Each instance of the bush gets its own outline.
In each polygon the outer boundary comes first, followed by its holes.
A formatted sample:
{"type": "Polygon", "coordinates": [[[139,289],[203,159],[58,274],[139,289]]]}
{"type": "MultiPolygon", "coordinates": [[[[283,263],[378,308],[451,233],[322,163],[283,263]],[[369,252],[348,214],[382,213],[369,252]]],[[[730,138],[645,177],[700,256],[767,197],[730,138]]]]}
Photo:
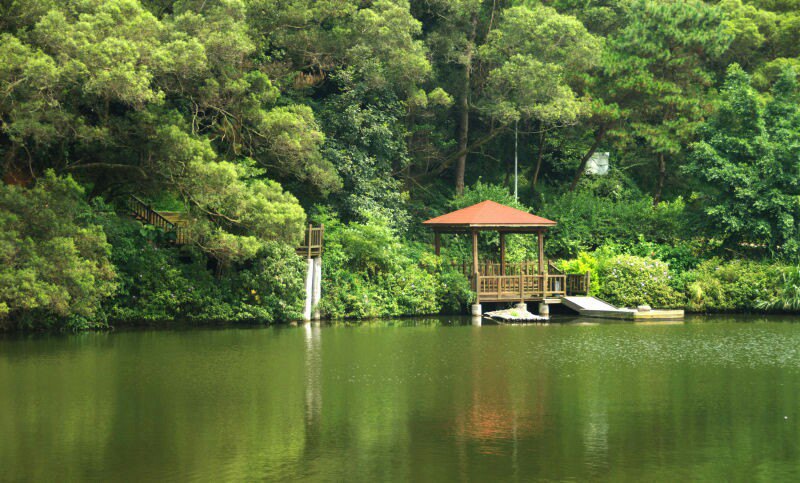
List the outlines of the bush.
{"type": "Polygon", "coordinates": [[[759,302],[776,300],[778,298],[783,271],[781,265],[767,264],[753,261],[735,260],[725,262],[715,258],[701,263],[695,270],[685,275],[688,306],[689,310],[701,312],[738,311],[752,311],[760,308],[759,302]]]}
{"type": "Polygon", "coordinates": [[[800,267],[796,266],[786,268],[781,275],[781,282],[776,294],[769,295],[761,299],[756,305],[759,308],[770,310],[800,311],[800,267]]]}
{"type": "Polygon", "coordinates": [[[592,254],[583,251],[578,253],[576,258],[568,260],[560,260],[557,264],[557,268],[562,272],[566,274],[580,274],[591,273],[591,280],[589,290],[589,295],[596,295],[601,292],[602,283],[602,279],[599,275],[599,260],[592,254]]]}
{"type": "Polygon", "coordinates": [[[548,253],[563,257],[574,256],[579,252],[598,248],[600,244],[615,243],[628,246],[637,244],[641,238],[664,244],[673,244],[683,236],[685,229],[683,224],[685,204],[681,198],[671,202],[663,202],[654,207],[652,199],[627,183],[620,173],[613,172],[607,177],[587,177],[576,191],[563,193],[552,197],[544,202],[538,214],[559,223],[549,231],[546,248],[548,253]]]}
{"type": "Polygon", "coordinates": [[[443,310],[458,311],[469,302],[472,295],[468,282],[464,276],[443,269],[441,261],[430,253],[427,246],[400,243],[393,231],[386,223],[376,220],[369,224],[353,223],[342,225],[332,220],[326,220],[326,246],[324,268],[323,297],[320,307],[325,316],[333,318],[364,318],[434,314],[443,310]]]}
{"type": "Polygon", "coordinates": [[[441,313],[454,314],[461,314],[465,313],[468,306],[474,302],[475,295],[471,287],[470,282],[467,277],[460,272],[452,271],[444,271],[439,274],[440,285],[437,294],[437,302],[441,308],[441,313]]]}
{"type": "Polygon", "coordinates": [[[118,217],[112,213],[104,215],[101,219],[112,245],[112,259],[119,272],[120,286],[116,297],[107,301],[106,310],[110,319],[116,323],[137,325],[143,322],[182,321],[210,322],[215,321],[235,322],[240,321],[267,323],[297,319],[301,314],[304,295],[304,264],[291,247],[275,242],[267,242],[249,267],[240,267],[217,278],[207,266],[207,255],[189,247],[178,248],[163,242],[164,233],[128,219],[118,217]]]}
{"type": "Polygon", "coordinates": [[[271,322],[295,320],[301,319],[305,301],[305,277],[307,268],[302,258],[297,256],[293,247],[277,242],[266,242],[264,248],[260,251],[251,267],[240,271],[235,278],[234,293],[244,293],[241,312],[245,307],[253,311],[256,319],[271,322]]]}
{"type": "Polygon", "coordinates": [[[619,306],[632,307],[643,304],[647,304],[656,307],[675,307],[682,306],[682,298],[670,285],[671,276],[668,265],[662,261],[629,255],[619,255],[610,258],[599,264],[599,275],[602,283],[598,296],[611,303],[619,306]]]}

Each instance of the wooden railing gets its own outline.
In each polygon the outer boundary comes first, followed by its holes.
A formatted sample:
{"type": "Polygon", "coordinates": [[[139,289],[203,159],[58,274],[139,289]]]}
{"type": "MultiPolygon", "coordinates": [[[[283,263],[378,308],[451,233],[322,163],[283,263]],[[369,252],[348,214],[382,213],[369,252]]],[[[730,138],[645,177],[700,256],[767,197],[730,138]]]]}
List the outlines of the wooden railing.
{"type": "MultiPolygon", "coordinates": [[[[538,275],[538,262],[532,261],[524,261],[526,262],[506,263],[505,268],[505,275],[519,275],[520,273],[524,275],[538,275]]],[[[498,262],[479,262],[478,267],[478,272],[482,275],[502,275],[501,264],[498,262]]],[[[461,262],[453,261],[449,263],[452,267],[468,277],[472,276],[473,267],[471,262],[461,262]]]]}
{"type": "Polygon", "coordinates": [[[566,289],[568,295],[588,295],[590,284],[590,272],[586,272],[585,274],[570,274],[566,275],[566,289]]]}
{"type": "Polygon", "coordinates": [[[323,252],[324,232],[324,225],[320,225],[319,227],[314,227],[313,225],[309,224],[305,234],[305,239],[302,245],[297,248],[297,254],[309,258],[314,258],[320,256],[323,252]]]}
{"type": "Polygon", "coordinates": [[[184,229],[178,225],[170,221],[149,205],[134,195],[130,195],[127,201],[127,207],[134,217],[140,221],[154,226],[166,232],[175,232],[175,244],[184,244],[188,242],[188,238],[184,229]]]}
{"type": "Polygon", "coordinates": [[[520,275],[476,275],[475,280],[477,303],[486,302],[541,300],[549,298],[567,296],[566,283],[566,275],[550,275],[546,274],[536,275],[518,274],[520,275]]]}

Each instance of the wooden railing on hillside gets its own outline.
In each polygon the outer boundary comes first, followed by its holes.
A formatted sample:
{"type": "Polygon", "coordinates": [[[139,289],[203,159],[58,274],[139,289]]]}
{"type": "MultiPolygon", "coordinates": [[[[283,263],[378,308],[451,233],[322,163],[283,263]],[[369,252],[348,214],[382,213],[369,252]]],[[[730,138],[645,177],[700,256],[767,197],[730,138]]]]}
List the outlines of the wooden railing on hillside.
{"type": "Polygon", "coordinates": [[[323,251],[324,233],[324,225],[320,225],[319,227],[315,227],[310,223],[307,230],[306,230],[304,242],[297,250],[298,255],[308,258],[313,258],[321,256],[323,251]]]}
{"type": "MultiPolygon", "coordinates": [[[[158,211],[134,195],[130,195],[126,203],[126,207],[135,218],[143,223],[152,225],[166,232],[175,232],[175,244],[185,244],[189,241],[187,232],[183,225],[182,217],[186,214],[182,212],[174,212],[158,211]]],[[[298,255],[309,258],[320,257],[323,251],[324,231],[324,225],[316,227],[310,224],[305,234],[303,244],[296,249],[298,255]]]]}
{"type": "Polygon", "coordinates": [[[175,232],[175,238],[174,242],[177,244],[185,244],[188,240],[184,229],[178,225],[170,221],[149,205],[134,195],[130,195],[127,201],[127,207],[134,217],[140,221],[154,226],[166,232],[175,232]]]}

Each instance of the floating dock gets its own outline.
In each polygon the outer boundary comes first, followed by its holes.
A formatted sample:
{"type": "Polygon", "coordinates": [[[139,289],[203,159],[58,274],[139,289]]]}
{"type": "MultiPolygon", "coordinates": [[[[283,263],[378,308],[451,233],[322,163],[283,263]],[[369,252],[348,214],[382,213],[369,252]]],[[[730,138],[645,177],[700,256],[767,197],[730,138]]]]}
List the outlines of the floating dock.
{"type": "Polygon", "coordinates": [[[589,296],[568,296],[561,298],[561,302],[567,307],[578,312],[581,316],[597,318],[602,318],[637,321],[658,321],[681,320],[684,318],[684,310],[655,310],[639,311],[634,309],[618,308],[599,299],[589,296]]]}

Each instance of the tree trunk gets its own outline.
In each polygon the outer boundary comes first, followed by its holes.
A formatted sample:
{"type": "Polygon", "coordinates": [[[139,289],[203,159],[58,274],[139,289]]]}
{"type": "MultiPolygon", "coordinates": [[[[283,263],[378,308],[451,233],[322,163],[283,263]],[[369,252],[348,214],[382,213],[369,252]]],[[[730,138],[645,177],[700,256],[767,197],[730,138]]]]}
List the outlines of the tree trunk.
{"type": "Polygon", "coordinates": [[[574,177],[570,187],[570,191],[574,191],[586,167],[588,161],[598,148],[607,130],[607,125],[601,125],[596,132],[594,142],[582,158],[578,169],[574,177]]]}
{"type": "Polygon", "coordinates": [[[531,180],[531,191],[535,193],[536,189],[542,164],[544,148],[544,144],[546,136],[541,121],[539,124],[539,143],[537,155],[537,159],[534,171],[531,180]]]}
{"type": "Polygon", "coordinates": [[[666,162],[665,157],[663,153],[659,153],[658,160],[658,165],[659,175],[657,184],[653,199],[653,207],[657,206],[661,200],[666,173],[666,162]]]}
{"type": "Polygon", "coordinates": [[[464,182],[466,167],[467,150],[469,134],[469,99],[471,83],[472,64],[474,45],[477,29],[477,14],[473,14],[471,21],[471,30],[470,37],[465,55],[464,73],[462,90],[459,102],[460,108],[460,117],[458,139],[458,147],[460,154],[457,160],[455,185],[457,194],[462,195],[464,188],[464,182]]]}

